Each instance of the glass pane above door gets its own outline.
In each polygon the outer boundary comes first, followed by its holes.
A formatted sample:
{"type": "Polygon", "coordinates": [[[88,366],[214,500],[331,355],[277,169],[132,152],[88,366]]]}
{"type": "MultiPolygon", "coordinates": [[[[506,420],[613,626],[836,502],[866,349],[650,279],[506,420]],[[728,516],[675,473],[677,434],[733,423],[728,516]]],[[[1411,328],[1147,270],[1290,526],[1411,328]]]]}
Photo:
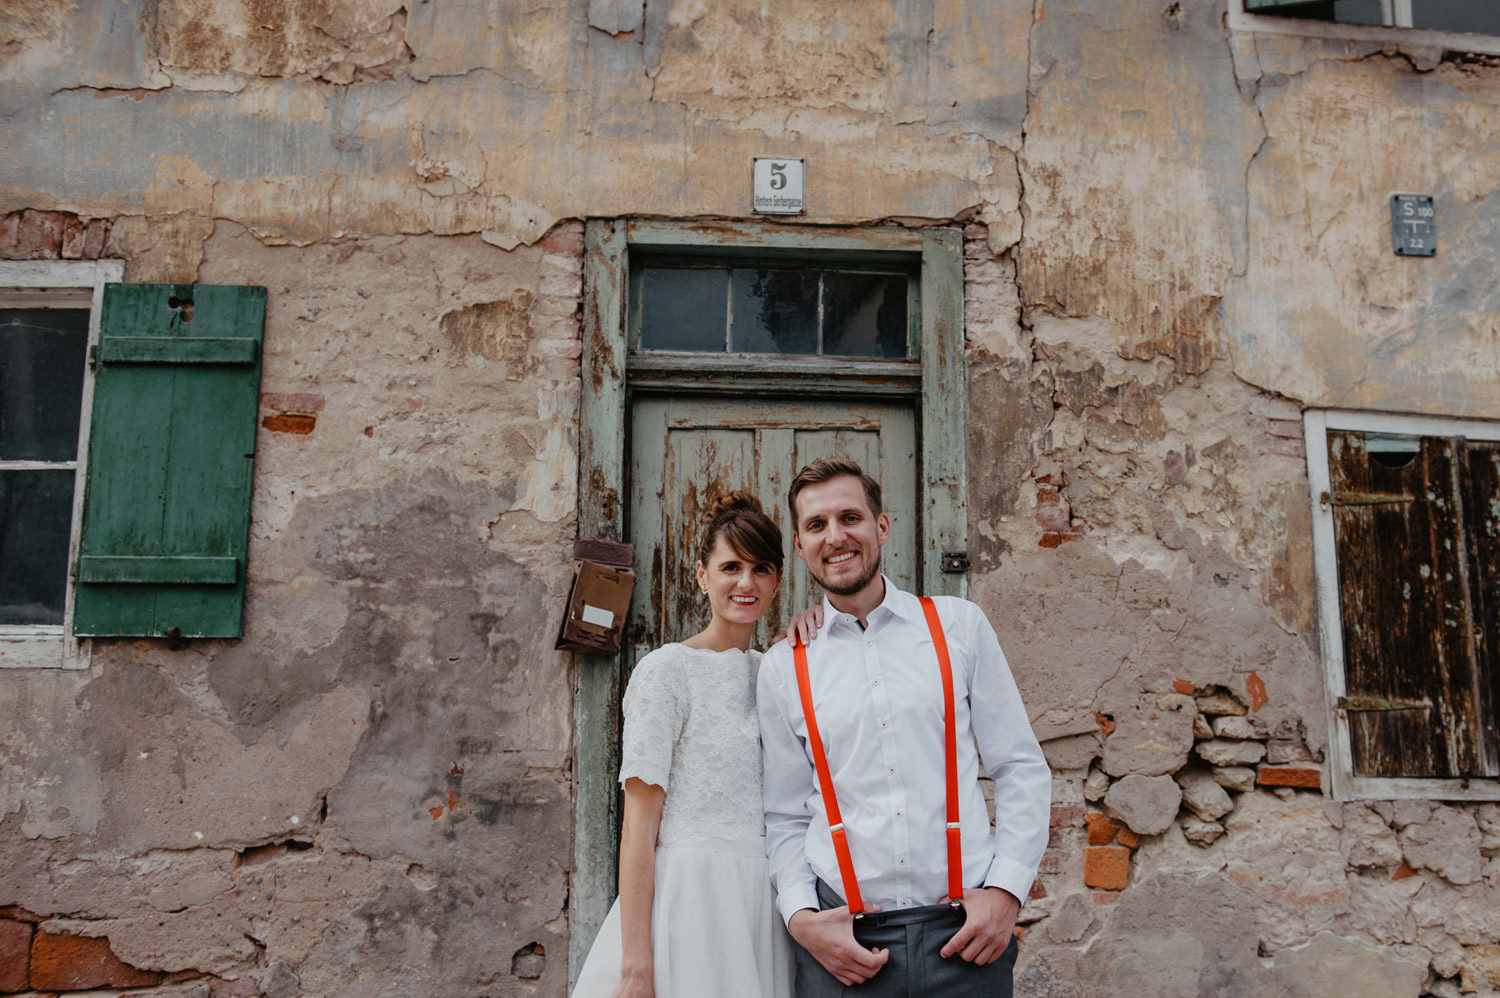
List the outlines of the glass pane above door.
{"type": "Polygon", "coordinates": [[[911,324],[916,311],[913,295],[914,273],[785,265],[690,263],[674,260],[640,264],[632,272],[630,309],[636,350],[903,359],[912,356],[911,324]]]}

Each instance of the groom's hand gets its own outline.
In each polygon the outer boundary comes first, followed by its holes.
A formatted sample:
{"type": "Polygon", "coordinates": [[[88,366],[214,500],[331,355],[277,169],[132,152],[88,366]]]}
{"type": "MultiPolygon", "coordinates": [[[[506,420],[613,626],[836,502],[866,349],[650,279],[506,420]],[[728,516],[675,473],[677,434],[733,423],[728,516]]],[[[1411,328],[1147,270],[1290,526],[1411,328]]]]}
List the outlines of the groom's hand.
{"type": "Polygon", "coordinates": [[[957,953],[964,961],[979,965],[986,965],[1000,958],[1009,946],[1020,905],[1019,900],[998,886],[977,889],[965,889],[964,896],[965,923],[940,951],[942,957],[947,958],[957,953]]]}
{"type": "Polygon", "coordinates": [[[788,929],[793,938],[842,984],[848,986],[862,983],[873,977],[889,959],[889,952],[878,948],[866,949],[857,942],[853,934],[853,918],[846,905],[823,911],[804,908],[794,913],[788,922],[788,929]]]}

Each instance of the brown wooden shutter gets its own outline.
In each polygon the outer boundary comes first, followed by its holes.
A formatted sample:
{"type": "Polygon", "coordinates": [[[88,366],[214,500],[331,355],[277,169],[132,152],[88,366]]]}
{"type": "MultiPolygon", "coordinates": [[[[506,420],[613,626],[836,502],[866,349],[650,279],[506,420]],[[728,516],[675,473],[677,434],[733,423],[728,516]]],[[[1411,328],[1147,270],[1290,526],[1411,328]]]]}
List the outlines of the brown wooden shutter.
{"type": "Polygon", "coordinates": [[[1464,472],[1464,440],[1436,437],[1401,437],[1337,430],[1329,434],[1330,478],[1337,551],[1346,691],[1340,705],[1349,712],[1354,773],[1361,776],[1454,778],[1496,775],[1479,694],[1482,663],[1470,583],[1472,558],[1466,545],[1465,500],[1475,485],[1464,472]]]}
{"type": "Polygon", "coordinates": [[[1489,774],[1500,772],[1500,684],[1500,442],[1466,441],[1465,488],[1464,494],[1472,611],[1474,619],[1481,716],[1484,721],[1480,746],[1485,772],[1489,774]]]}

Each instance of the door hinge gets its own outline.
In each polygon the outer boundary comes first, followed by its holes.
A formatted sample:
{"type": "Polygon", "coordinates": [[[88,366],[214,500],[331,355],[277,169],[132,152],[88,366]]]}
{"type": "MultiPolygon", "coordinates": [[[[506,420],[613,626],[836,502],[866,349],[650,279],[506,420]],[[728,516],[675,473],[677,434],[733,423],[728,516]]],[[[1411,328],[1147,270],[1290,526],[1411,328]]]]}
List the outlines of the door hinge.
{"type": "Polygon", "coordinates": [[[1362,506],[1411,502],[1415,500],[1409,495],[1335,491],[1320,493],[1320,501],[1322,505],[1343,506],[1362,506]]]}
{"type": "Polygon", "coordinates": [[[1341,711],[1352,712],[1373,712],[1419,710],[1431,710],[1433,705],[1430,699],[1409,700],[1364,696],[1340,696],[1336,704],[1341,711]]]}

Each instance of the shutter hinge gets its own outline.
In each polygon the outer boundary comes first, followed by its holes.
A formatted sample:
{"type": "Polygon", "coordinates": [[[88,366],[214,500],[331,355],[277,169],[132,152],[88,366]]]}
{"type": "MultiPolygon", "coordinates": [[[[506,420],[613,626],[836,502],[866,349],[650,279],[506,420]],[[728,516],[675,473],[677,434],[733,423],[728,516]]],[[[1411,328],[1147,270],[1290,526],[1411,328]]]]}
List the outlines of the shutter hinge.
{"type": "Polygon", "coordinates": [[[961,574],[967,572],[970,566],[968,553],[966,549],[950,549],[942,551],[941,564],[941,572],[948,574],[961,574]]]}
{"type": "Polygon", "coordinates": [[[1412,496],[1400,494],[1387,494],[1340,491],[1320,493],[1321,505],[1344,506],[1361,506],[1402,503],[1415,501],[1412,496]]]}
{"type": "Polygon", "coordinates": [[[1374,712],[1420,710],[1431,710],[1433,705],[1430,699],[1412,700],[1395,699],[1365,696],[1340,696],[1337,702],[1339,710],[1347,712],[1374,712]]]}

